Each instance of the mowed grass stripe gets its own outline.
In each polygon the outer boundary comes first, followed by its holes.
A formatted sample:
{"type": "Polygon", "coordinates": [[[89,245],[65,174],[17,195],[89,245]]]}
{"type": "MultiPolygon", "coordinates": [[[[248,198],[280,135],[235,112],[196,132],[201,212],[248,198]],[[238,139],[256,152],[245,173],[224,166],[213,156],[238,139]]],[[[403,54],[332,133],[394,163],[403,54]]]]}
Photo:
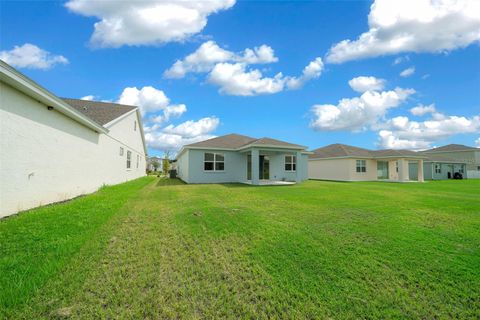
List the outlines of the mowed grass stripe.
{"type": "Polygon", "coordinates": [[[23,305],[50,280],[58,274],[82,248],[86,242],[96,240],[96,234],[101,227],[108,223],[131,198],[136,196],[141,189],[154,179],[146,177],[120,185],[104,187],[94,194],[82,197],[60,204],[51,205],[27,211],[0,221],[0,289],[0,309],[4,314],[23,305]]]}

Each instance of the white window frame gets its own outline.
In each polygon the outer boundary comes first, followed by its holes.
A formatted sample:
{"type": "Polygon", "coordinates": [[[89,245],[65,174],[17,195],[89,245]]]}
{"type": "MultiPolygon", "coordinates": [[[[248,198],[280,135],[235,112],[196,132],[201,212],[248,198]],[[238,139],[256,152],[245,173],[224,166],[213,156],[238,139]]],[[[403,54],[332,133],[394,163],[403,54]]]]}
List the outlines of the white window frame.
{"type": "Polygon", "coordinates": [[[399,171],[399,163],[400,162],[396,161],[396,173],[400,172],[399,171]]]}
{"type": "Polygon", "coordinates": [[[136,167],[138,170],[139,166],[139,157],[141,156],[137,155],[136,160],[136,167]]]}
{"type": "Polygon", "coordinates": [[[440,174],[442,173],[441,170],[441,164],[437,163],[435,163],[434,168],[434,170],[436,174],[440,174]]]}
{"type": "Polygon", "coordinates": [[[137,122],[135,119],[134,124],[134,131],[136,131],[137,126],[137,122]]]}
{"type": "Polygon", "coordinates": [[[225,170],[225,154],[223,153],[208,152],[204,152],[203,169],[204,172],[224,172],[225,170]],[[207,163],[213,163],[213,169],[211,170],[205,169],[205,164],[207,163]],[[213,154],[213,160],[206,160],[206,154],[213,154]],[[221,170],[217,170],[217,163],[223,163],[223,169],[221,170]],[[217,155],[223,157],[223,161],[217,160],[217,155]]]}
{"type": "Polygon", "coordinates": [[[125,155],[124,154],[124,148],[122,147],[120,147],[119,154],[121,156],[125,155]]]}
{"type": "Polygon", "coordinates": [[[131,158],[132,152],[128,150],[127,151],[126,167],[127,169],[131,169],[131,158]]]}
{"type": "Polygon", "coordinates": [[[284,158],[284,170],[287,172],[296,172],[296,163],[297,165],[296,159],[296,155],[285,155],[284,158]],[[288,168],[287,170],[287,165],[289,165],[291,166],[290,171],[288,168]]]}
{"type": "Polygon", "coordinates": [[[356,173],[366,173],[367,171],[367,169],[366,160],[358,159],[360,160],[356,160],[356,173]],[[363,171],[362,169],[363,167],[363,171]]]}

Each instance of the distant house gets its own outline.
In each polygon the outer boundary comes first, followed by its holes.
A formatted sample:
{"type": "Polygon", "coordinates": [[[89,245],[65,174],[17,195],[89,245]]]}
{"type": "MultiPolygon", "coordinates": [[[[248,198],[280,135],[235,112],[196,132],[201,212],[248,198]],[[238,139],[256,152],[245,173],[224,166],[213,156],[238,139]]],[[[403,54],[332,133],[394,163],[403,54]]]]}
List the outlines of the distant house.
{"type": "Polygon", "coordinates": [[[427,157],[416,152],[405,150],[370,150],[342,144],[333,144],[325,147],[319,148],[313,151],[308,160],[308,177],[312,179],[346,181],[395,181],[399,182],[414,181],[424,182],[423,166],[423,162],[427,157]],[[412,177],[410,173],[409,167],[411,163],[417,164],[417,175],[412,177]]]}
{"type": "Polygon", "coordinates": [[[307,165],[308,153],[304,146],[268,138],[259,139],[236,134],[231,134],[187,145],[182,148],[176,158],[176,167],[179,178],[188,183],[245,183],[257,185],[262,184],[280,184],[284,182],[300,182],[307,179],[307,165]]]}
{"type": "MultiPolygon", "coordinates": [[[[423,169],[424,175],[425,180],[440,180],[453,179],[459,174],[462,179],[467,178],[466,169],[466,162],[463,160],[458,160],[434,154],[425,154],[421,152],[419,153],[425,156],[423,169]]],[[[411,176],[416,176],[418,168],[416,163],[410,163],[410,168],[409,166],[411,176]]]]}
{"type": "Polygon", "coordinates": [[[476,179],[480,178],[480,148],[476,148],[458,144],[450,144],[448,145],[423,151],[421,153],[429,157],[443,157],[448,158],[450,162],[445,162],[445,166],[436,171],[440,170],[442,176],[449,172],[453,174],[456,170],[460,171],[461,167],[451,167],[457,164],[465,164],[464,177],[466,173],[466,178],[471,179],[476,179]]]}
{"type": "Polygon", "coordinates": [[[93,192],[105,184],[116,184],[144,176],[146,171],[146,149],[140,113],[138,107],[107,103],[59,98],[0,60],[0,217],[42,205],[69,199],[84,194],[93,192]]]}
{"type": "Polygon", "coordinates": [[[163,160],[165,159],[158,157],[148,157],[147,160],[147,170],[151,172],[156,172],[154,171],[161,172],[163,171],[163,160]],[[156,167],[152,164],[156,163],[154,162],[158,163],[158,167],[154,168],[156,167]]]}

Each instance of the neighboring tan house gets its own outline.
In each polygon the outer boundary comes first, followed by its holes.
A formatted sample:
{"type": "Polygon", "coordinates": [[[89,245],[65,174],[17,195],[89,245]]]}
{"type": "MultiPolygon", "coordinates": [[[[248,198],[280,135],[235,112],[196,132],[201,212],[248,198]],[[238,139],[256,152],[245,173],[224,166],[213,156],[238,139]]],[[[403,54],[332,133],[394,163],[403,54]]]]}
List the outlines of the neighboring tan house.
{"type": "Polygon", "coordinates": [[[246,183],[255,185],[264,184],[283,184],[289,182],[300,182],[307,179],[307,161],[309,152],[306,151],[306,147],[269,138],[258,139],[236,134],[231,134],[187,145],[182,148],[176,158],[176,168],[178,172],[178,177],[187,183],[246,183]]]}
{"type": "MultiPolygon", "coordinates": [[[[468,146],[457,144],[450,144],[448,145],[423,151],[421,153],[429,157],[434,156],[438,156],[447,157],[458,163],[458,162],[466,164],[466,178],[471,179],[476,179],[480,178],[480,148],[476,148],[468,146]]],[[[455,168],[446,168],[447,172],[452,172],[453,174],[455,168]]],[[[443,168],[441,172],[444,172],[443,168]]]]}
{"type": "Polygon", "coordinates": [[[104,184],[116,184],[143,176],[146,172],[146,149],[140,113],[138,107],[106,103],[59,98],[2,61],[0,61],[0,218],[24,210],[68,199],[95,191],[104,184]]]}
{"type": "Polygon", "coordinates": [[[424,181],[423,168],[423,161],[426,157],[413,151],[403,150],[378,150],[374,151],[342,144],[333,144],[325,147],[316,149],[309,157],[308,162],[308,177],[312,179],[346,181],[391,181],[404,182],[413,180],[422,182],[424,181]],[[416,178],[410,176],[409,166],[413,161],[416,165],[423,170],[418,170],[416,178]]]}

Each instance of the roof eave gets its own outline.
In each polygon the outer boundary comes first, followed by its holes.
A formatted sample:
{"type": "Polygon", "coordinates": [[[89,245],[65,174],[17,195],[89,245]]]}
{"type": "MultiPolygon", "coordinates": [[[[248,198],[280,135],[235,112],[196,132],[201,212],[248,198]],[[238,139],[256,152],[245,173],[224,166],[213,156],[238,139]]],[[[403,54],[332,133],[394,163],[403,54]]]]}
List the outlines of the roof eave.
{"type": "Polygon", "coordinates": [[[29,78],[19,72],[4,62],[0,60],[0,80],[6,83],[47,106],[52,107],[57,111],[98,133],[108,133],[108,129],[100,125],[71,107],[65,102],[29,78]]]}

